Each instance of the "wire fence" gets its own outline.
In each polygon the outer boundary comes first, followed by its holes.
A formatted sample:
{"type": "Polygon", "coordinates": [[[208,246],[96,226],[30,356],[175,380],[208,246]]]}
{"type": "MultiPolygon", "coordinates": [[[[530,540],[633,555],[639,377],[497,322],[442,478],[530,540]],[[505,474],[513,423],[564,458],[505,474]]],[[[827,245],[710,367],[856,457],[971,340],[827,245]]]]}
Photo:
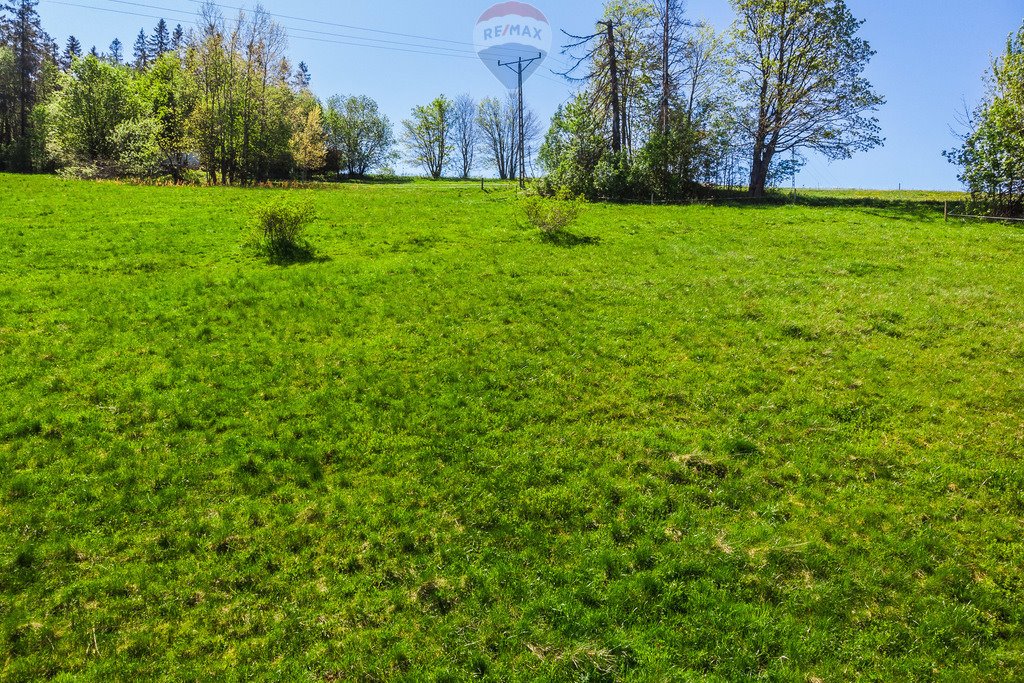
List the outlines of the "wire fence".
{"type": "Polygon", "coordinates": [[[954,213],[950,211],[949,202],[944,202],[944,217],[947,222],[950,218],[959,219],[981,220],[1001,222],[1013,222],[1024,223],[1024,218],[989,216],[971,215],[966,213],[962,214],[954,213]]]}

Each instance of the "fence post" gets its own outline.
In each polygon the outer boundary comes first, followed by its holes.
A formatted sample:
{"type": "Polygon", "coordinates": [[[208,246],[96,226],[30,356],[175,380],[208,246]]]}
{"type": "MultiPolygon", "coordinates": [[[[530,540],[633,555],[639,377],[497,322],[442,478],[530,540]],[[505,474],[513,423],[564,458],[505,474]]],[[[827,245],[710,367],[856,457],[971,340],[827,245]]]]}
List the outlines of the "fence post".
{"type": "Polygon", "coordinates": [[[945,222],[948,222],[949,213],[948,210],[948,201],[944,202],[944,218],[945,222]]]}

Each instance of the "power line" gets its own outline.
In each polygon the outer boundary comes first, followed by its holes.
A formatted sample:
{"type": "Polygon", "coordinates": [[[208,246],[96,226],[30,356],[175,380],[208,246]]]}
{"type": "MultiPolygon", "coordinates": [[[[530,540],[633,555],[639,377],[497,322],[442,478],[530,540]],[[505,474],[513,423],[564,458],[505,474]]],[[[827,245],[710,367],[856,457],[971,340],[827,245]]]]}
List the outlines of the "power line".
{"type": "MultiPolygon", "coordinates": [[[[304,28],[285,26],[286,30],[302,32],[339,38],[430,49],[449,51],[477,56],[476,50],[410,43],[405,41],[396,41],[330,32],[304,28]]],[[[374,32],[397,36],[401,36],[423,40],[450,43],[460,45],[474,45],[465,42],[384,31],[375,29],[357,27],[340,24],[285,15],[279,15],[263,10],[265,15],[271,17],[306,22],[315,24],[342,27],[354,30],[374,32]]],[[[162,11],[176,12],[180,10],[128,0],[105,0],[112,3],[162,11]]],[[[209,3],[219,9],[233,9],[241,12],[250,11],[245,8],[209,3]]],[[[189,0],[202,4],[199,0],[189,0]]],[[[514,56],[510,53],[506,56],[514,56]]]]}
{"type": "MultiPolygon", "coordinates": [[[[386,40],[326,32],[289,26],[283,26],[295,39],[355,47],[362,47],[404,53],[475,60],[480,58],[472,51],[446,47],[386,40]],[[348,40],[338,40],[302,35],[294,35],[295,32],[342,38],[348,40]],[[353,39],[361,42],[351,42],[353,39]]],[[[65,0],[44,0],[52,4],[136,17],[154,19],[169,18],[173,21],[198,28],[203,26],[193,18],[183,19],[179,16],[146,14],[130,11],[69,2],[65,0]]],[[[151,10],[179,14],[180,10],[124,0],[106,0],[119,4],[133,6],[151,10]]],[[[330,22],[324,22],[280,15],[268,14],[270,16],[330,25],[330,22]]],[[[538,72],[537,77],[559,85],[565,84],[538,72]]],[[[400,34],[372,29],[363,29],[355,27],[359,30],[372,31],[414,37],[410,34],[400,34]]],[[[219,8],[245,10],[228,6],[222,6],[212,3],[219,8]]],[[[428,40],[444,40],[423,37],[428,40]]],[[[199,0],[188,0],[201,4],[199,0]]],[[[445,40],[444,42],[459,43],[445,40]]]]}
{"type": "MultiPolygon", "coordinates": [[[[449,51],[476,56],[475,43],[413,34],[409,34],[306,18],[290,15],[278,14],[264,10],[264,14],[271,17],[345,29],[420,40],[472,47],[472,50],[432,45],[426,45],[354,35],[341,34],[334,32],[320,31],[313,29],[286,26],[286,30],[309,33],[347,39],[439,50],[449,51]]],[[[112,3],[140,7],[153,10],[176,12],[180,10],[127,0],[105,0],[112,3]]],[[[198,5],[209,4],[221,10],[235,10],[240,12],[253,11],[244,7],[220,4],[216,2],[208,3],[204,0],[187,0],[198,5]]],[[[555,55],[550,54],[546,58],[557,63],[563,63],[555,55]]],[[[513,58],[517,57],[518,53],[508,52],[502,56],[513,58]]]]}

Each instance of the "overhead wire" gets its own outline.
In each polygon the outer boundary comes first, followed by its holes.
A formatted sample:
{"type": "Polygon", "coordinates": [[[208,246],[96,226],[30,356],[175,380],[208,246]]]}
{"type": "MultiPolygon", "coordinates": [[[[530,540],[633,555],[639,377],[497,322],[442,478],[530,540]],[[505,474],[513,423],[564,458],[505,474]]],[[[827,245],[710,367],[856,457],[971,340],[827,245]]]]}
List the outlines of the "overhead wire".
{"type": "MultiPolygon", "coordinates": [[[[475,50],[423,44],[331,32],[293,26],[282,26],[296,39],[358,47],[362,47],[433,56],[448,56],[476,60],[478,56],[475,50]],[[313,35],[297,35],[299,32],[313,35]]],[[[340,27],[348,29],[450,44],[472,46],[469,42],[396,32],[275,13],[263,10],[266,15],[274,18],[305,22],[319,25],[340,27]]],[[[154,15],[70,2],[63,0],[46,0],[54,4],[147,18],[166,18],[171,15],[154,15]]],[[[130,0],[105,0],[111,3],[176,14],[184,14],[181,10],[130,0]]],[[[188,0],[198,5],[208,4],[222,10],[252,11],[247,8],[202,0],[188,0]]],[[[194,17],[187,19],[171,18],[176,22],[200,27],[194,17]]],[[[538,77],[560,85],[564,83],[538,72],[538,77]]],[[[547,59],[561,64],[561,59],[549,54],[547,59]]],[[[518,53],[507,52],[508,57],[518,56],[518,53]]]]}

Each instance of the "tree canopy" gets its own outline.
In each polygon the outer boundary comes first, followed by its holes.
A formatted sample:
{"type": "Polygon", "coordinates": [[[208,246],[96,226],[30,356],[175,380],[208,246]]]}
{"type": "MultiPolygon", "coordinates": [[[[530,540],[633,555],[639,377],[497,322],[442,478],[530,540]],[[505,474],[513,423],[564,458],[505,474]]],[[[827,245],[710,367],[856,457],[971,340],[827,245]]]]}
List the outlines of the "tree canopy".
{"type": "Polygon", "coordinates": [[[987,77],[988,86],[986,98],[968,118],[969,130],[959,148],[946,153],[947,159],[963,168],[960,177],[980,209],[999,216],[1024,216],[1024,25],[1019,30],[1008,39],[1005,51],[994,62],[987,77]]]}

